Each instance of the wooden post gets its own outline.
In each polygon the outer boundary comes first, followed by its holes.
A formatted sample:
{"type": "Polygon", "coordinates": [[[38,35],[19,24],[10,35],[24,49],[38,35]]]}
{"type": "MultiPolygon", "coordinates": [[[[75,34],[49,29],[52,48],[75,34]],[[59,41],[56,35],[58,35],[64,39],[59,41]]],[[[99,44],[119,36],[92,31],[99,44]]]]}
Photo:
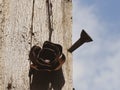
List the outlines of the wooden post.
{"type": "MultiPolygon", "coordinates": [[[[28,55],[31,45],[39,44],[38,45],[42,46],[43,42],[47,40],[48,40],[49,36],[48,21],[47,9],[46,4],[46,0],[36,0],[33,4],[33,0],[0,0],[0,90],[29,90],[29,77],[28,79],[29,64],[28,55]],[[31,24],[33,27],[32,31],[31,29],[31,24]]],[[[63,66],[64,73],[65,79],[66,82],[64,87],[63,90],[72,90],[72,55],[66,50],[71,46],[72,42],[72,26],[71,28],[72,20],[72,10],[71,12],[72,6],[72,1],[70,0],[51,0],[52,5],[53,19],[53,28],[54,30],[52,36],[52,42],[61,44],[63,46],[64,52],[67,58],[65,63],[63,66]]]]}

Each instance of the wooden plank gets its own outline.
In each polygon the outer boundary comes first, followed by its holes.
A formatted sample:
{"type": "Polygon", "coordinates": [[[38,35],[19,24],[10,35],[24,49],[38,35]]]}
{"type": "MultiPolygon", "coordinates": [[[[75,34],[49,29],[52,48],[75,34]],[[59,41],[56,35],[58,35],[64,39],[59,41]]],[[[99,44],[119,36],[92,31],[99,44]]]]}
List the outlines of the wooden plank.
{"type": "MultiPolygon", "coordinates": [[[[72,2],[67,0],[51,0],[52,8],[53,20],[52,24],[53,22],[53,30],[54,30],[52,34],[52,42],[61,44],[63,46],[64,52],[66,56],[67,59],[63,67],[65,79],[66,83],[63,89],[64,90],[72,90],[73,86],[72,88],[72,56],[71,54],[67,52],[67,49],[71,46],[72,42],[72,38],[71,34],[72,34],[71,20],[72,22],[71,17],[72,13],[71,10],[72,6],[72,2]]],[[[45,1],[35,0],[35,3],[34,22],[33,24],[34,28],[33,45],[38,43],[38,45],[42,46],[43,42],[47,40],[48,40],[49,36],[48,21],[46,2],[45,1]],[[37,13],[38,12],[40,13],[37,13]]]]}
{"type": "Polygon", "coordinates": [[[72,74],[73,76],[72,67],[73,69],[72,64],[73,64],[72,61],[72,54],[67,51],[70,47],[72,44],[72,1],[70,0],[64,0],[63,7],[63,21],[62,22],[64,31],[63,34],[64,34],[63,39],[64,52],[67,57],[67,59],[65,60],[67,60],[64,66],[65,73],[64,71],[66,78],[65,77],[66,80],[67,81],[65,90],[73,90],[73,87],[72,74]]]}
{"type": "Polygon", "coordinates": [[[3,37],[4,39],[4,45],[3,49],[4,49],[3,55],[2,57],[4,61],[4,68],[3,66],[4,73],[2,73],[4,77],[3,86],[2,85],[3,89],[1,90],[29,90],[28,75],[29,62],[28,61],[28,54],[30,47],[30,38],[31,34],[30,31],[32,8],[32,0],[4,0],[5,7],[4,5],[5,10],[5,14],[4,31],[3,37]]]}
{"type": "MultiPolygon", "coordinates": [[[[2,20],[0,27],[0,69],[0,90],[29,90],[29,83],[28,74],[29,66],[28,55],[30,48],[31,44],[32,46],[36,44],[40,45],[41,47],[44,42],[44,41],[48,40],[49,36],[49,32],[48,25],[49,25],[48,20],[47,8],[46,4],[46,0],[35,0],[35,4],[32,0],[1,0],[0,3],[0,10],[4,11],[0,14],[0,21],[2,20]],[[31,25],[33,25],[33,32],[31,29],[31,25]],[[33,8],[33,3],[34,5],[34,7],[33,8]]],[[[71,0],[51,0],[52,5],[53,23],[53,28],[54,30],[52,36],[52,42],[61,44],[63,47],[63,49],[67,59],[64,65],[63,66],[63,70],[65,77],[66,84],[65,85],[63,89],[64,90],[72,90],[72,56],[71,54],[67,52],[67,50],[71,45],[71,36],[72,32],[71,21],[71,12],[72,4],[71,0]]]]}
{"type": "Polygon", "coordinates": [[[3,57],[2,59],[3,54],[2,56],[3,48],[2,49],[3,45],[3,29],[4,21],[3,23],[4,19],[3,8],[4,4],[3,6],[3,1],[1,0],[0,3],[0,90],[3,90],[2,84],[3,86],[2,80],[3,82],[3,77],[2,72],[3,74],[3,68],[2,70],[3,66],[3,59],[2,61],[3,57]]]}
{"type": "Polygon", "coordinates": [[[66,58],[66,61],[64,65],[63,66],[63,70],[65,78],[65,85],[63,89],[64,90],[72,90],[73,86],[72,88],[72,58],[71,54],[67,52],[67,50],[71,45],[72,40],[70,39],[72,39],[71,34],[72,34],[71,19],[72,11],[71,13],[72,3],[73,2],[66,0],[67,1],[63,0],[55,0],[53,3],[53,24],[54,28],[53,37],[53,41],[57,43],[60,43],[63,47],[66,58]]]}
{"type": "Polygon", "coordinates": [[[47,26],[48,26],[47,20],[48,22],[47,18],[48,20],[47,13],[46,7],[47,9],[46,4],[46,0],[35,0],[34,10],[33,25],[33,31],[34,35],[33,36],[33,40],[32,44],[35,45],[36,44],[42,46],[42,45],[44,42],[44,41],[48,40],[49,36],[47,35],[49,35],[49,31],[47,26]]]}

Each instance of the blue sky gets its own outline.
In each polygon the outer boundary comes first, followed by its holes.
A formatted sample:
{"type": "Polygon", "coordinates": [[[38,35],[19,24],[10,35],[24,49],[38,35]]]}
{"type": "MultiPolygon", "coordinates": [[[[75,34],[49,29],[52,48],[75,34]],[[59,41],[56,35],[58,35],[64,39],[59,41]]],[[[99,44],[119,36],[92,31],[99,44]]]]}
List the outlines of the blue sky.
{"type": "Polygon", "coordinates": [[[120,39],[119,41],[120,35],[120,10],[119,12],[120,6],[120,0],[73,0],[73,43],[78,39],[80,35],[79,35],[82,29],[85,29],[88,34],[92,37],[94,41],[90,43],[86,43],[80,47],[80,48],[73,52],[74,57],[73,58],[74,62],[73,67],[74,68],[73,70],[74,76],[73,74],[74,84],[75,90],[120,90],[120,69],[119,71],[120,65],[120,39]]]}

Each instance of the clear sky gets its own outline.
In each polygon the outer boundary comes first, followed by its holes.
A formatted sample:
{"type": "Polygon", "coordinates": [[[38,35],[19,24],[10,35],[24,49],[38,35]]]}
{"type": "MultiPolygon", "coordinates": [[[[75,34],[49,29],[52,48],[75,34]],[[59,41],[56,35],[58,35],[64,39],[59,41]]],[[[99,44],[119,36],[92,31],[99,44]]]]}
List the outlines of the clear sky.
{"type": "Polygon", "coordinates": [[[80,47],[80,48],[73,52],[74,57],[73,60],[74,62],[73,67],[74,69],[73,70],[74,76],[73,74],[74,84],[75,90],[120,90],[120,43],[120,9],[120,0],[73,0],[73,43],[80,37],[80,33],[82,29],[85,29],[88,34],[92,37],[94,41],[90,43],[86,43],[80,47]]]}

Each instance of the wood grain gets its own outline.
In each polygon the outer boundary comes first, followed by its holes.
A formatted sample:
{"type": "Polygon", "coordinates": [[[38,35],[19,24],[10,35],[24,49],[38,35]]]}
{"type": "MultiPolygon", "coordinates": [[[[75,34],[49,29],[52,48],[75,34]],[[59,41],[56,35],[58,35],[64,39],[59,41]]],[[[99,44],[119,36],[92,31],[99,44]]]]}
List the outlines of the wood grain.
{"type": "MultiPolygon", "coordinates": [[[[28,55],[30,48],[31,44],[32,46],[36,44],[40,46],[49,38],[48,17],[46,4],[46,0],[35,0],[34,6],[33,8],[33,0],[0,0],[0,90],[29,90],[29,80],[28,76],[29,66],[28,55]],[[33,25],[33,31],[31,31],[31,25],[33,25]],[[32,15],[34,14],[33,19],[33,23],[32,20],[32,15]],[[34,7],[34,12],[33,13],[33,9],[34,7]]],[[[72,4],[71,0],[51,0],[52,5],[53,19],[53,28],[54,30],[52,36],[52,42],[61,44],[63,47],[63,49],[67,59],[63,67],[65,78],[66,83],[63,89],[64,90],[72,90],[72,55],[66,50],[71,46],[72,42],[72,22],[71,18],[72,12],[72,4]]]]}

